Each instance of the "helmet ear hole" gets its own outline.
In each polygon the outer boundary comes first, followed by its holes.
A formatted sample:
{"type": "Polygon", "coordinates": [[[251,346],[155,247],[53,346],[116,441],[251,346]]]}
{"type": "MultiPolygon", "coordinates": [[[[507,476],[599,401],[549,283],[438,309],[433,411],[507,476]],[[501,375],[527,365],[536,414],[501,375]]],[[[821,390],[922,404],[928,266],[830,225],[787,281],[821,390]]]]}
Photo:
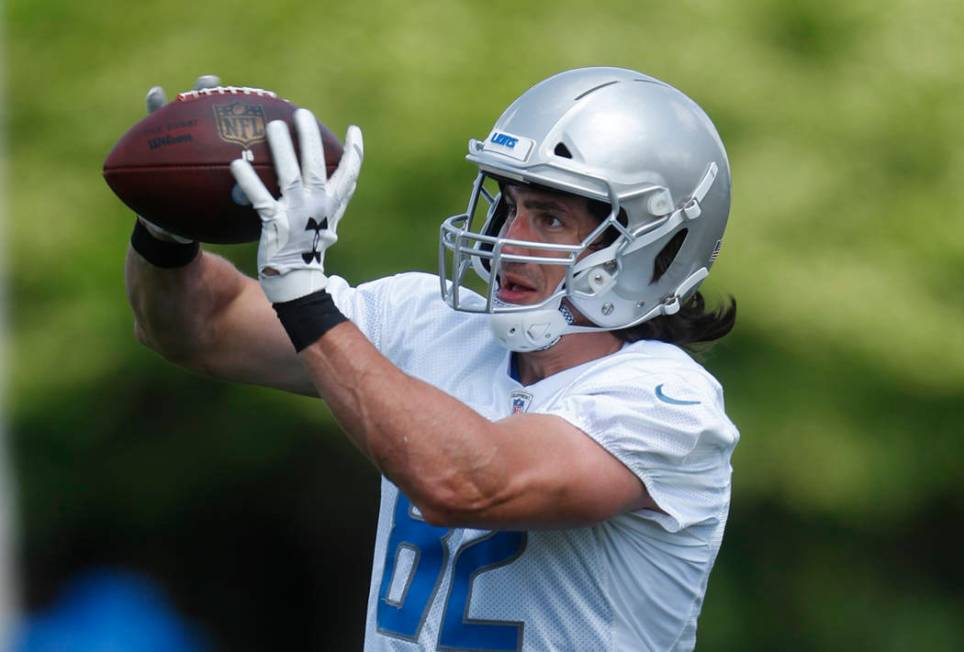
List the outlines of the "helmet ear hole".
{"type": "Polygon", "coordinates": [[[675,234],[664,246],[655,258],[652,278],[651,283],[657,282],[665,273],[675,259],[688,233],[688,229],[684,228],[675,234]]]}
{"type": "Polygon", "coordinates": [[[559,142],[554,149],[554,154],[560,157],[569,159],[573,159],[573,155],[567,146],[563,142],[559,142]]]}

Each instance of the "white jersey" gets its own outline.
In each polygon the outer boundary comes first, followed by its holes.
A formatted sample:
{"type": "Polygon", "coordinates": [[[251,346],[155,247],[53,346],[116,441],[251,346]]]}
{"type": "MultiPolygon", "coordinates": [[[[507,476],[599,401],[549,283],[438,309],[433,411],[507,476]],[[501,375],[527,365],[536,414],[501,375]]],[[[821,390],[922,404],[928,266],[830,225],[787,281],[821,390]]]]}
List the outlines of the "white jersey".
{"type": "Polygon", "coordinates": [[[618,352],[558,373],[526,387],[511,376],[511,355],[490,335],[486,315],[455,312],[441,301],[438,277],[412,272],[352,288],[335,276],[328,287],[338,306],[397,367],[447,392],[492,421],[520,412],[551,414],[564,418],[600,444],[636,474],[665,514],[649,510],[622,514],[592,526],[565,530],[499,531],[436,527],[424,522],[405,496],[384,477],[366,624],[366,652],[455,650],[547,652],[689,650],[695,646],[696,625],[711,568],[720,546],[730,500],[731,454],[739,435],[725,414],[720,385],[677,346],[649,341],[627,344],[618,352]]]}

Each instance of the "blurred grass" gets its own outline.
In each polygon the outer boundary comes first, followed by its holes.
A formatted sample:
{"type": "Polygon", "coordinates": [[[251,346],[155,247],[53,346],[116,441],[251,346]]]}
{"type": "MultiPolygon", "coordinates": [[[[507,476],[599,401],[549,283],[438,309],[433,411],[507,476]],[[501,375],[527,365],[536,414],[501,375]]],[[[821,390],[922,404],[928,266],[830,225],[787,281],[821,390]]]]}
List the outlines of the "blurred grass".
{"type": "MultiPolygon", "coordinates": [[[[918,551],[942,535],[940,513],[961,513],[960,417],[964,396],[964,304],[959,297],[964,268],[964,220],[960,220],[964,171],[964,4],[947,0],[740,2],[503,2],[231,3],[143,2],[109,12],[70,2],[13,0],[5,4],[8,186],[9,416],[23,496],[26,547],[71,539],[90,513],[107,513],[114,528],[176,527],[178,511],[242,477],[257,477],[324,430],[337,438],[325,409],[314,402],[207,383],[172,370],[133,342],[120,269],[132,218],[100,179],[100,162],[123,131],[142,116],[145,89],[159,82],[173,95],[201,73],[217,72],[226,83],[266,86],[315,111],[337,134],[355,122],[365,131],[366,159],[362,181],[327,267],[357,282],[406,269],[435,270],[438,223],[463,207],[474,172],[463,160],[466,138],[483,136],[504,106],[535,81],[567,67],[622,64],[666,79],[704,105],[728,144],[734,176],[734,205],[725,246],[707,288],[711,296],[736,295],[740,308],[737,331],[708,361],[727,389],[729,410],[744,435],[735,457],[734,512],[706,604],[701,635],[708,649],[849,649],[840,640],[857,640],[874,649],[953,649],[962,645],[960,598],[937,576],[963,577],[956,554],[938,573],[918,551]],[[877,541],[912,541],[904,567],[873,545],[877,541]],[[151,465],[183,458],[191,464],[170,483],[151,465]],[[259,436],[281,414],[292,430],[259,436]],[[787,558],[784,545],[816,554],[814,559],[787,558]],[[763,514],[799,537],[788,543],[763,514]],[[842,551],[833,546],[835,535],[849,542],[842,551]],[[894,589],[906,577],[914,591],[894,589]],[[885,613],[892,632],[876,625],[885,613]]],[[[217,249],[250,272],[252,246],[217,249]]]]}

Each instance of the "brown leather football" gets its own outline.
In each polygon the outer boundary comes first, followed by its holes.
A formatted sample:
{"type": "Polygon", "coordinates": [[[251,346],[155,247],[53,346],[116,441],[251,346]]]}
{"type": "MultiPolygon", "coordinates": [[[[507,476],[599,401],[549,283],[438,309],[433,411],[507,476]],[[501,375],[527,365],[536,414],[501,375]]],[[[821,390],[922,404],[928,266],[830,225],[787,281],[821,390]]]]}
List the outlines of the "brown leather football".
{"type": "MultiPolygon", "coordinates": [[[[183,93],[133,126],[116,144],[105,161],[103,171],[106,182],[118,197],[137,214],[178,235],[209,243],[239,243],[259,240],[261,226],[260,219],[236,184],[229,167],[232,160],[243,157],[248,159],[274,197],[280,196],[277,181],[265,134],[266,123],[280,118],[288,123],[297,149],[297,138],[292,118],[296,105],[265,90],[241,87],[217,87],[183,93]]],[[[324,124],[320,126],[329,176],[335,170],[342,154],[342,144],[324,124]]]]}

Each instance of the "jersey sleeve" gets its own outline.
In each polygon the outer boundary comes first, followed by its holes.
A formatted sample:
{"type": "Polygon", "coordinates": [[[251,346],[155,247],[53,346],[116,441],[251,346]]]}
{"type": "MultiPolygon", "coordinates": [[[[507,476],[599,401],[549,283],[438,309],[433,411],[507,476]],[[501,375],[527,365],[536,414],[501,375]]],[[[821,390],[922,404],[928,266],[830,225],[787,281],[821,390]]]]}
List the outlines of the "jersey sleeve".
{"type": "Polygon", "coordinates": [[[644,483],[650,496],[665,513],[645,509],[639,514],[656,522],[670,532],[716,519],[725,519],[729,504],[731,467],[730,456],[738,438],[738,433],[723,411],[722,394],[718,384],[704,372],[679,370],[659,374],[640,370],[644,365],[624,361],[620,364],[603,365],[587,377],[579,380],[560,396],[546,412],[560,416],[584,432],[624,464],[644,483]]]}
{"type": "Polygon", "coordinates": [[[391,277],[370,282],[353,287],[342,277],[330,276],[325,290],[331,295],[337,308],[378,348],[381,337],[381,318],[383,295],[390,291],[389,282],[391,277]]]}
{"type": "Polygon", "coordinates": [[[326,288],[341,312],[353,322],[381,353],[397,364],[406,353],[407,349],[432,320],[432,314],[447,307],[442,303],[438,277],[429,274],[412,272],[399,274],[364,283],[354,287],[341,277],[331,276],[326,288]]]}

